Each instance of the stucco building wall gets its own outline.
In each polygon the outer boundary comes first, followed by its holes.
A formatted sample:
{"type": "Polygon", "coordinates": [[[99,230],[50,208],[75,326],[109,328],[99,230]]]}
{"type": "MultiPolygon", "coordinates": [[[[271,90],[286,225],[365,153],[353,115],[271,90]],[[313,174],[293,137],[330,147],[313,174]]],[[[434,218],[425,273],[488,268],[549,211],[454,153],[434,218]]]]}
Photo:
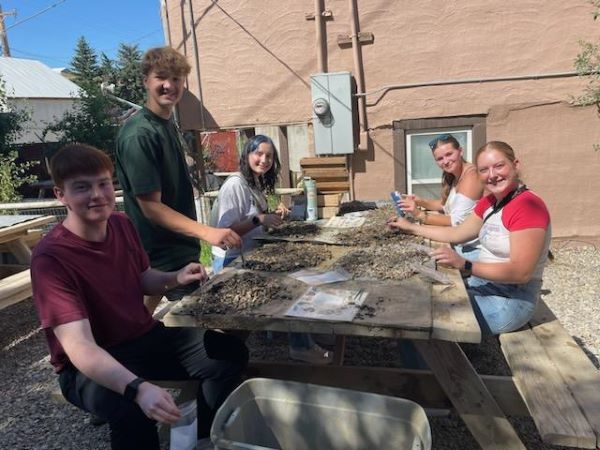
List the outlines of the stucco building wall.
{"type": "MultiPolygon", "coordinates": [[[[578,40],[597,41],[600,37],[600,26],[592,20],[592,6],[584,0],[540,3],[536,0],[472,0],[468,2],[434,0],[385,2],[374,0],[362,0],[358,2],[360,31],[374,33],[374,42],[362,46],[366,91],[371,92],[388,85],[413,84],[441,81],[536,75],[573,71],[573,61],[579,50],[578,40]]],[[[563,190],[551,186],[551,176],[563,172],[588,174],[598,157],[591,144],[599,141],[599,122],[592,108],[574,109],[564,103],[582,90],[584,82],[576,77],[557,78],[459,84],[392,90],[379,99],[379,94],[368,95],[367,116],[371,139],[370,150],[352,155],[355,197],[364,199],[383,198],[397,183],[396,170],[400,170],[404,161],[395,161],[393,121],[474,116],[486,117],[486,138],[506,140],[524,154],[529,182],[544,195],[549,195],[556,235],[600,235],[600,225],[586,225],[582,219],[573,219],[571,211],[586,211],[588,198],[576,200],[582,186],[572,176],[563,190]],[[547,144],[562,147],[562,159],[549,159],[539,131],[547,132],[554,139],[547,144]],[[506,117],[498,112],[509,108],[506,117]],[[561,207],[571,204],[570,213],[561,207]]],[[[192,0],[193,20],[187,2],[166,0],[165,14],[170,45],[188,56],[194,67],[188,79],[190,95],[180,111],[185,129],[217,129],[272,124],[310,123],[310,75],[317,72],[315,21],[305,19],[314,12],[314,0],[219,0],[192,0]],[[194,46],[191,24],[192,19],[196,38],[194,46]]],[[[327,72],[354,71],[352,48],[338,45],[338,35],[350,35],[349,1],[345,0],[324,0],[324,9],[332,13],[325,23],[327,72]]],[[[597,188],[592,180],[585,183],[597,188]]]]}

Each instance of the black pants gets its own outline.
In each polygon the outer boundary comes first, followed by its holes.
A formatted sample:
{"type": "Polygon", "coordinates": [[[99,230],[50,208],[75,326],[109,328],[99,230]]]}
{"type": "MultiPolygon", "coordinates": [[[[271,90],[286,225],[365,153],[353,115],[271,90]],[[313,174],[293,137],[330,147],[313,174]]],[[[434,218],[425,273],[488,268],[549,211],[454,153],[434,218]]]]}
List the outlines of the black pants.
{"type": "MultiPolygon", "coordinates": [[[[196,379],[202,381],[197,395],[198,417],[198,438],[207,437],[216,411],[228,395],[239,383],[241,373],[248,361],[248,352],[243,343],[233,336],[209,330],[190,328],[168,328],[159,323],[151,331],[139,338],[106,350],[117,360],[136,375],[149,380],[177,380],[196,379]]],[[[70,403],[108,421],[110,428],[112,450],[150,450],[159,449],[158,436],[155,422],[147,417],[135,402],[128,401],[121,395],[96,383],[71,366],[60,372],[59,381],[63,395],[70,403]]]]}

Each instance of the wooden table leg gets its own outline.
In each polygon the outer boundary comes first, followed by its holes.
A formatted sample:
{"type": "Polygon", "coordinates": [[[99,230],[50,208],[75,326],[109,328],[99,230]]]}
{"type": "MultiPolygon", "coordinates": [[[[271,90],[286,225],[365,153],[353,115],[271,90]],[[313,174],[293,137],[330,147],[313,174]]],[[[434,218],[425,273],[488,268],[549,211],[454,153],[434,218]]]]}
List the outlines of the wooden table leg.
{"type": "Polygon", "coordinates": [[[427,363],[458,413],[483,449],[525,449],[524,445],[462,350],[457,343],[442,341],[425,341],[415,340],[414,343],[427,363]]]}
{"type": "Polygon", "coordinates": [[[334,355],[332,363],[334,365],[343,365],[345,353],[345,347],[346,337],[338,335],[335,339],[334,355]]]}
{"type": "Polygon", "coordinates": [[[27,244],[25,243],[23,239],[19,239],[5,243],[7,247],[14,256],[19,264],[29,265],[31,261],[31,251],[27,244]]]}

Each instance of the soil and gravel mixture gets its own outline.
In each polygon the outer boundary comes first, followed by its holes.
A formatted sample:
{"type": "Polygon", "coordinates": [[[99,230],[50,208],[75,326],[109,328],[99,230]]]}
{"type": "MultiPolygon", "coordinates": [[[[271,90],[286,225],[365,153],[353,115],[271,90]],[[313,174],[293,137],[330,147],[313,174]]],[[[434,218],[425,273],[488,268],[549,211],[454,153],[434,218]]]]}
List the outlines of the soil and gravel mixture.
{"type": "Polygon", "coordinates": [[[268,302],[280,300],[288,300],[292,298],[291,294],[279,280],[256,273],[244,272],[237,273],[231,277],[214,284],[200,294],[198,301],[192,313],[196,315],[211,314],[223,314],[235,312],[251,313],[255,308],[268,302]]]}
{"type": "Polygon", "coordinates": [[[341,216],[347,213],[378,209],[374,202],[365,202],[354,200],[355,201],[345,202],[340,204],[339,209],[338,216],[341,216]]]}
{"type": "Polygon", "coordinates": [[[245,258],[245,268],[261,271],[280,272],[289,272],[299,270],[305,268],[315,267],[332,257],[331,253],[325,245],[281,241],[276,243],[267,243],[249,253],[245,258]]]}
{"type": "Polygon", "coordinates": [[[423,263],[430,259],[428,254],[424,251],[415,249],[402,245],[387,245],[385,246],[374,246],[358,249],[343,256],[335,262],[335,266],[341,267],[350,273],[356,279],[397,280],[403,280],[408,278],[417,273],[413,268],[414,264],[423,263]]]}
{"type": "Polygon", "coordinates": [[[423,238],[412,236],[389,229],[380,223],[378,224],[366,224],[361,227],[344,230],[339,232],[336,236],[336,242],[342,245],[347,245],[352,246],[363,247],[375,245],[384,245],[400,243],[405,241],[419,243],[423,243],[423,238]]]}
{"type": "Polygon", "coordinates": [[[296,239],[311,237],[316,236],[320,232],[320,228],[316,224],[308,222],[290,221],[292,222],[284,222],[281,226],[269,230],[268,234],[275,237],[295,238],[296,239]]]}

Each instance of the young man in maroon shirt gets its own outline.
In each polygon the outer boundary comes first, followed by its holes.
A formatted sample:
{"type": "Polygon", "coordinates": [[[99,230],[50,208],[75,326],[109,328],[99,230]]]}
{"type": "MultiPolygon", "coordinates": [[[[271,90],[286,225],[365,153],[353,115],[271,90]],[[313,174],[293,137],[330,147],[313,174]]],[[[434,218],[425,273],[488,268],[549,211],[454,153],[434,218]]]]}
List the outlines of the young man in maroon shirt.
{"type": "Polygon", "coordinates": [[[201,264],[191,263],[176,272],[162,272],[151,268],[134,227],[124,214],[114,212],[115,196],[112,182],[113,164],[103,152],[84,144],[74,144],[61,149],[50,162],[55,187],[55,195],[67,208],[67,218],[50,232],[34,249],[31,268],[35,304],[50,348],[51,362],[57,371],[62,392],[69,402],[109,422],[112,449],[159,449],[155,422],[171,424],[179,419],[180,411],[167,391],[145,380],[178,379],[198,379],[202,383],[197,395],[198,411],[198,438],[207,438],[216,409],[237,384],[248,357],[246,347],[235,337],[214,331],[185,328],[167,328],[154,320],[143,304],[143,296],[158,294],[177,286],[207,279],[201,264]]]}

